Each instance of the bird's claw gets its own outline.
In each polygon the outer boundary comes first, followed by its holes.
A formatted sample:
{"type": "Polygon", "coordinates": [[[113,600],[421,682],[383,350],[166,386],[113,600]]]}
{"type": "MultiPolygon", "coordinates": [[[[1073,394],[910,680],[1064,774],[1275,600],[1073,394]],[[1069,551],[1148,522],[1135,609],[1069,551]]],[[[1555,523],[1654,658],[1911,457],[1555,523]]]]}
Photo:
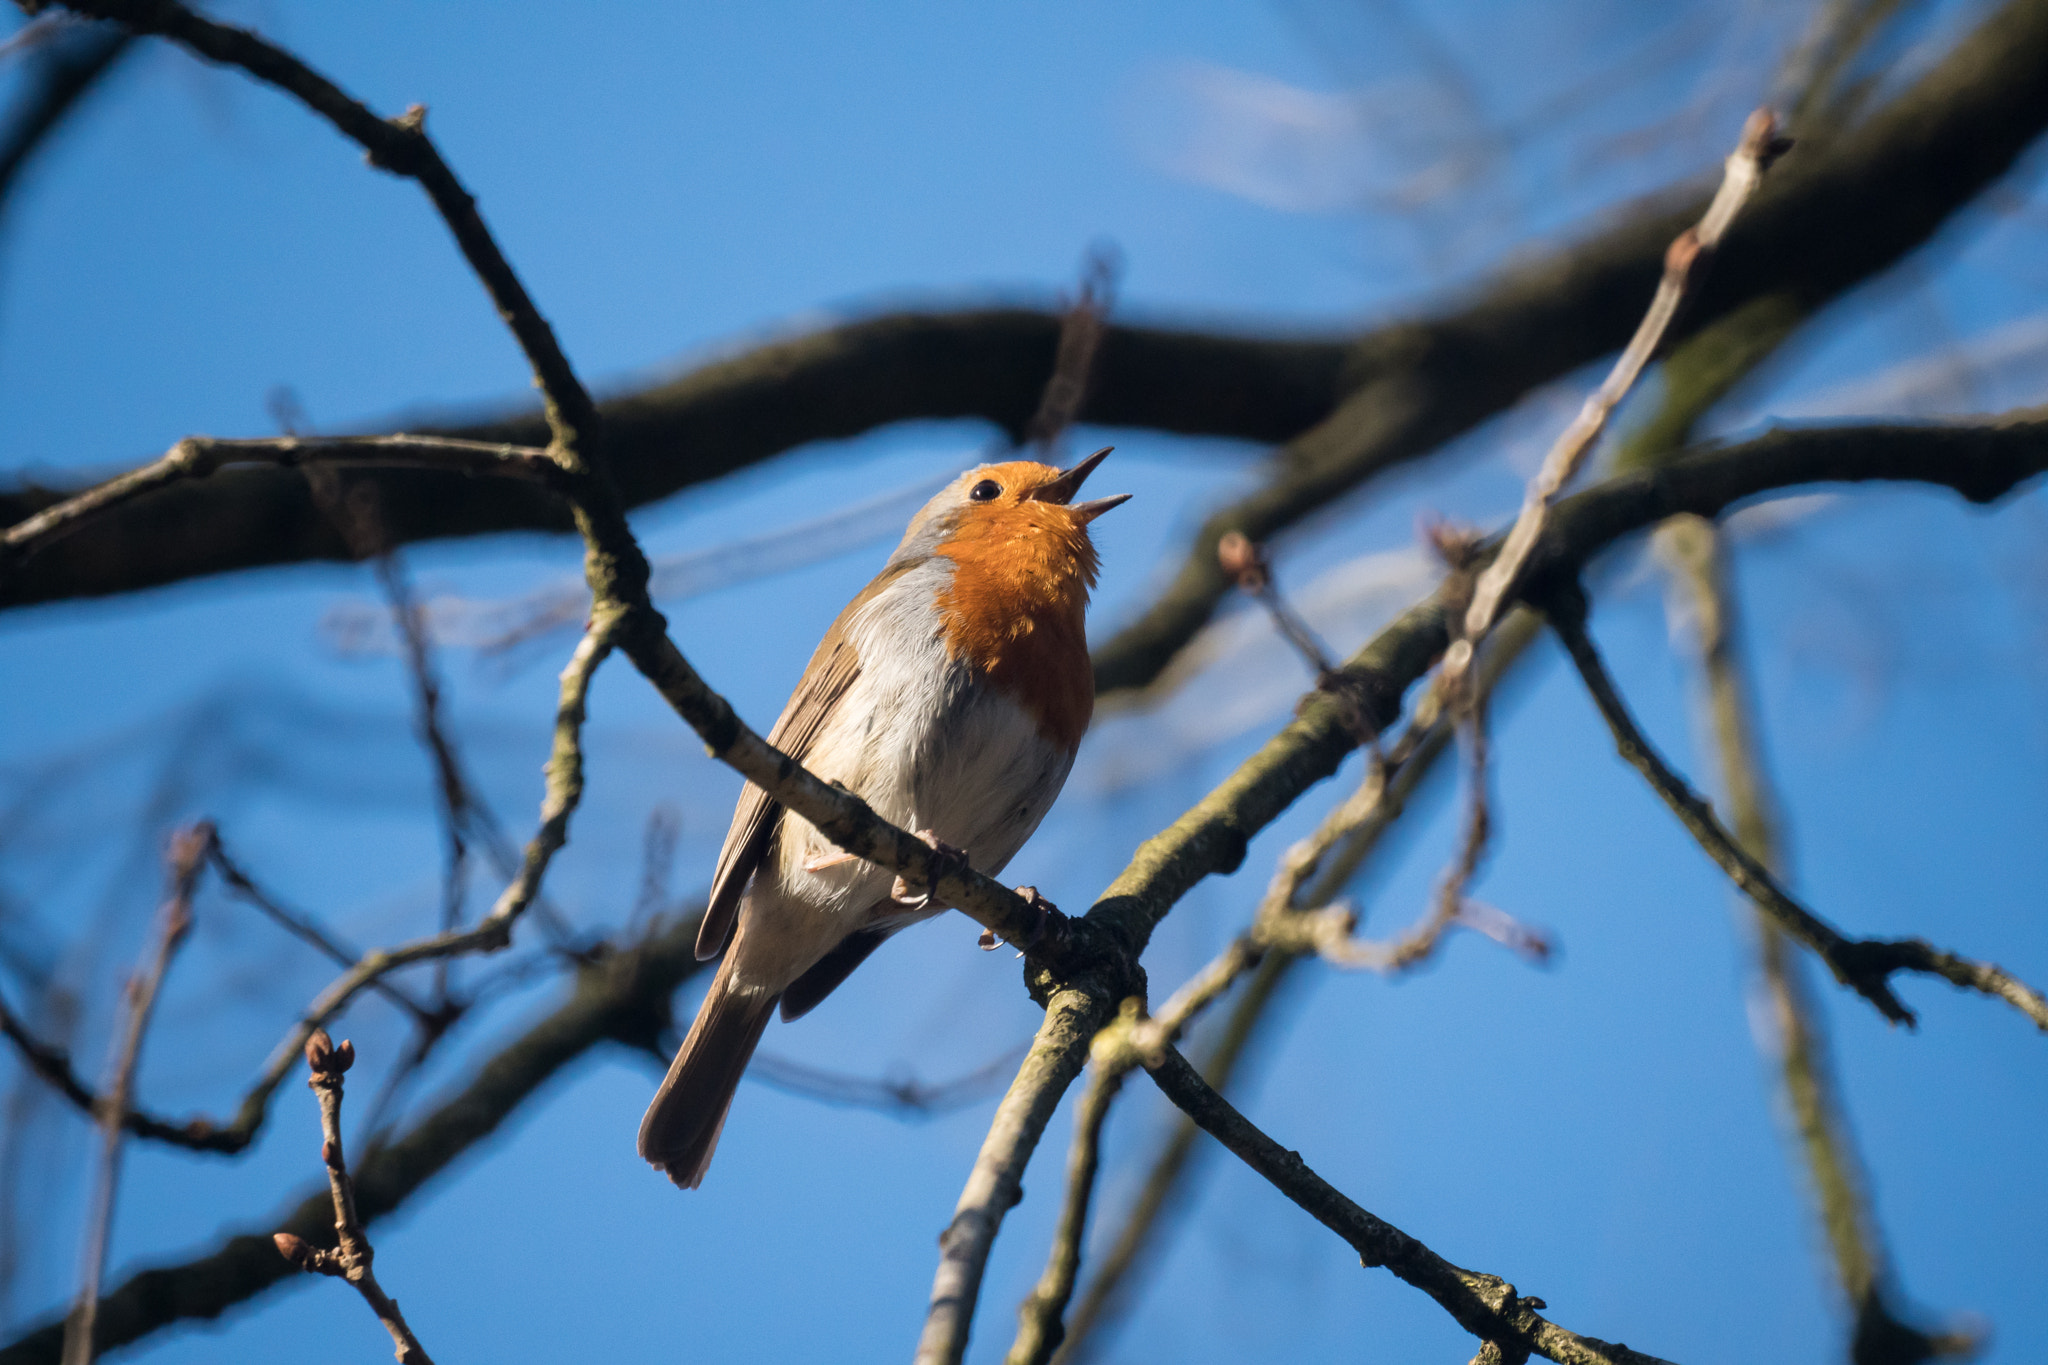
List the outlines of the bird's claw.
{"type": "MultiPolygon", "coordinates": [[[[1036,912],[1032,930],[1020,946],[1023,950],[1033,947],[1042,941],[1054,916],[1061,914],[1056,905],[1038,892],[1035,886],[1016,887],[1016,894],[1036,912]]],[[[978,946],[985,951],[993,951],[1001,941],[994,930],[984,929],[978,939],[978,946]]]]}
{"type": "MultiPolygon", "coordinates": [[[[914,831],[914,836],[929,846],[933,854],[931,871],[933,883],[947,875],[965,872],[969,866],[968,855],[963,851],[941,841],[931,829],[914,831]]],[[[891,898],[901,901],[929,899],[930,891],[916,892],[902,875],[898,874],[892,883],[891,898]]]]}

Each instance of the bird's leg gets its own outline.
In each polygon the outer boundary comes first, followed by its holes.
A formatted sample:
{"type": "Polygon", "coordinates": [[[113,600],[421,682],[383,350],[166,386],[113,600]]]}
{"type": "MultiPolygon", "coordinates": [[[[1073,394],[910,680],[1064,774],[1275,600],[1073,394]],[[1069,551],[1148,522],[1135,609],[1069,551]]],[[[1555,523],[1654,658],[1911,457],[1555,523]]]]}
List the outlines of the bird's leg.
{"type": "Polygon", "coordinates": [[[843,849],[836,849],[831,852],[818,854],[806,859],[801,865],[802,872],[812,874],[858,860],[860,856],[843,849]]]}
{"type": "MultiPolygon", "coordinates": [[[[964,872],[969,865],[966,852],[940,841],[933,830],[926,829],[913,832],[914,836],[929,846],[933,853],[933,881],[950,873],[964,872]]],[[[920,905],[929,901],[930,894],[929,888],[921,894],[914,893],[905,878],[899,874],[892,883],[891,898],[900,901],[916,900],[920,905]]]]}

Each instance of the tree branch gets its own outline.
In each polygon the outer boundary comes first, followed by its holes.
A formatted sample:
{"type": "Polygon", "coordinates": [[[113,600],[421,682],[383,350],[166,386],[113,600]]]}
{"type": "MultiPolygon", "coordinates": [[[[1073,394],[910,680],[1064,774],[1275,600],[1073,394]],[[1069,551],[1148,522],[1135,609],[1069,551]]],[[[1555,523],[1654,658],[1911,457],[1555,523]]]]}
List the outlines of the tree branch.
{"type": "MultiPolygon", "coordinates": [[[[494,1131],[551,1078],[603,1041],[645,1051],[670,1023],[669,1005],[676,988],[703,969],[694,954],[698,915],[656,925],[646,939],[603,953],[578,969],[569,998],[482,1064],[470,1082],[391,1143],[364,1156],[353,1173],[358,1214],[366,1226],[396,1210],[438,1173],[494,1131]]],[[[268,1230],[231,1236],[214,1252],[183,1262],[138,1272],[99,1301],[100,1344],[107,1349],[130,1343],[182,1320],[213,1318],[293,1275],[268,1230]]],[[[330,1191],[321,1188],[261,1225],[313,1241],[331,1236],[334,1214],[330,1191]]],[[[62,1323],[49,1323],[0,1347],[0,1365],[55,1365],[61,1343],[62,1323]]]]}
{"type": "MultiPolygon", "coordinates": [[[[1979,1343],[1966,1332],[1928,1333],[1903,1320],[1896,1309],[1883,1240],[1831,1065],[1826,1035],[1793,942],[1768,914],[1751,904],[1756,929],[1760,1003],[1768,1009],[1773,1036],[1768,1043],[1759,1029],[1757,1043],[1778,1071],[1787,1114],[1853,1325],[1850,1350],[1852,1365],[1911,1365],[1944,1355],[1972,1355],[1979,1343]]],[[[1757,862],[1777,874],[1780,862],[1774,817],[1734,625],[1734,597],[1726,569],[1723,537],[1710,523],[1686,516],[1660,526],[1656,542],[1670,579],[1667,614],[1675,638],[1682,632],[1696,637],[1700,704],[1717,759],[1734,835],[1757,862]]]]}
{"type": "Polygon", "coordinates": [[[1210,1087],[1177,1051],[1168,1051],[1150,1073],[1167,1098],[1293,1202],[1352,1246],[1366,1267],[1385,1267],[1397,1277],[1430,1295],[1464,1328],[1485,1343],[1520,1352],[1508,1359],[1521,1359],[1530,1351],[1569,1365],[1661,1365],[1656,1357],[1569,1331],[1541,1317],[1542,1299],[1519,1295],[1514,1286],[1494,1275],[1465,1270],[1447,1261],[1419,1241],[1366,1211],[1318,1176],[1296,1153],[1285,1149],[1251,1123],[1210,1087]]]}
{"type": "Polygon", "coordinates": [[[246,465],[273,466],[285,470],[324,465],[441,470],[466,477],[501,476],[558,489],[564,482],[560,468],[540,449],[440,437],[399,434],[390,436],[318,438],[292,436],[249,440],[225,440],[202,436],[184,437],[159,460],[91,487],[18,522],[0,535],[0,569],[12,574],[21,563],[47,545],[78,532],[132,502],[183,481],[208,479],[223,468],[246,465]]]}
{"type": "Polygon", "coordinates": [[[1066,1088],[1079,1073],[1087,1056],[1088,1041],[1109,1015],[1102,997],[1080,989],[1057,992],[1047,1003],[1045,1017],[1015,1081],[1000,1104],[949,1225],[940,1238],[941,1259],[934,1281],[927,1318],[915,1354],[916,1365],[955,1365],[963,1358],[989,1252],[1006,1213],[1022,1199],[1022,1174],[1066,1088]]]}
{"type": "MultiPolygon", "coordinates": [[[[1023,307],[885,314],[770,343],[599,405],[612,467],[627,506],[642,506],[812,442],[852,437],[894,422],[930,418],[985,418],[1018,435],[1031,421],[1057,349],[1063,314],[1023,307]]],[[[202,485],[165,486],[40,554],[0,582],[0,607],[134,591],[184,579],[275,564],[354,558],[344,538],[321,517],[302,481],[278,470],[224,470],[202,485]]],[[[1347,348],[1340,340],[1250,336],[1104,323],[1083,415],[1088,422],[1268,441],[1283,439],[1328,414],[1347,348]]],[[[573,531],[567,506],[538,486],[511,480],[477,481],[452,473],[387,466],[375,475],[393,544],[506,531],[573,531]]],[[[517,413],[454,423],[427,435],[530,448],[551,439],[540,416],[517,413]]],[[[83,491],[18,475],[0,488],[0,523],[19,522],[83,491]]]]}
{"type": "Polygon", "coordinates": [[[1620,755],[1639,771],[1731,881],[1786,932],[1814,952],[1842,983],[1867,999],[1891,1022],[1915,1025],[1915,1017],[1891,990],[1889,977],[1903,970],[1941,976],[1955,984],[2008,1001],[2048,1033],[2048,1000],[1997,967],[1938,950],[1919,940],[1850,940],[1791,897],[1773,875],[1728,835],[1707,803],[1669,767],[1646,740],[1625,707],[1585,629],[1583,595],[1560,588],[1547,608],[1550,620],[1612,732],[1620,755]]]}
{"type": "MultiPolygon", "coordinates": [[[[130,35],[113,26],[79,26],[80,32],[38,34],[27,87],[0,135],[0,209],[18,184],[22,170],[65,118],[100,81],[128,49],[132,41],[130,35]]],[[[10,42],[10,46],[27,35],[18,32],[10,42]]]]}
{"type": "MultiPolygon", "coordinates": [[[[1500,413],[1524,394],[1618,348],[1637,324],[1668,244],[1708,203],[1704,195],[1664,201],[1621,225],[1498,278],[1464,307],[1370,332],[1354,345],[1347,373],[1355,378],[1332,413],[1279,450],[1268,484],[1214,513],[1201,526],[1171,586],[1142,616],[1096,650],[1098,693],[1148,684],[1206,621],[1230,585],[1215,559],[1216,545],[1232,530],[1264,542],[1358,486],[1500,413]]],[[[1824,146],[1806,146],[1749,207],[1675,336],[1683,337],[1762,294],[1785,294],[1808,312],[1895,264],[1934,235],[1948,216],[2003,176],[2048,123],[2048,3],[2009,0],[1909,89],[1854,129],[1824,146]]]]}
{"type": "Polygon", "coordinates": [[[1048,1261],[1037,1286],[1019,1308],[1019,1331],[1006,1357],[1006,1365],[1045,1365],[1060,1345],[1065,1333],[1063,1318],[1075,1286],[1099,1166],[1101,1135],[1110,1110],[1129,1069],[1098,1064],[1075,1114],[1075,1139],[1070,1149],[1064,1201],[1048,1261]]]}
{"type": "MultiPolygon", "coordinates": [[[[1585,400],[1578,415],[1553,444],[1527,488],[1522,509],[1492,562],[1479,574],[1457,637],[1444,659],[1440,684],[1450,696],[1459,696],[1478,641],[1491,631],[1527,562],[1555,500],[1576,475],[1611,416],[1663,344],[1682,307],[1739,214],[1761,184],[1765,171],[1790,145],[1778,136],[1775,118],[1761,108],[1748,117],[1735,151],[1727,158],[1721,186],[1698,222],[1675,237],[1665,255],[1663,273],[1646,313],[1600,387],[1585,400]]],[[[1483,806],[1475,806],[1475,825],[1483,824],[1483,806]]],[[[1483,755],[1483,738],[1474,737],[1475,751],[1483,755]]],[[[1474,760],[1483,775],[1484,758],[1474,760]]]]}
{"type": "Polygon", "coordinates": [[[317,1249],[293,1233],[279,1232],[272,1238],[279,1255],[300,1270],[343,1278],[357,1290],[393,1339],[395,1356],[401,1365],[434,1365],[396,1303],[383,1289],[373,1271],[374,1252],[357,1211],[354,1186],[346,1165],[340,1116],[345,1074],[354,1064],[354,1051],[349,1040],[336,1046],[324,1030],[316,1030],[308,1040],[305,1055],[311,1074],[308,1083],[318,1096],[323,1140],[321,1154],[327,1172],[338,1247],[317,1249]]]}
{"type": "Polygon", "coordinates": [[[63,1365],[91,1365],[98,1351],[97,1312],[118,1192],[125,1119],[129,1112],[144,1039],[170,962],[192,928],[192,899],[214,834],[211,826],[202,822],[176,832],[168,849],[169,893],[159,915],[155,937],[136,976],[124,984],[125,1019],[113,1059],[112,1080],[97,1117],[102,1137],[86,1231],[80,1290],[76,1303],[64,1326],[63,1365]]]}
{"type": "MultiPolygon", "coordinates": [[[[1634,326],[1669,239],[1697,214],[1704,197],[1658,209],[1500,277],[1463,304],[1344,340],[1272,339],[1117,325],[1105,327],[1083,421],[1290,443],[1265,489],[1209,518],[1168,594],[1097,652],[1099,692],[1147,683],[1209,615],[1228,586],[1213,557],[1218,538],[1231,529],[1263,541],[1381,470],[1419,456],[1509,406],[1518,396],[1614,349],[1634,326]]],[[[888,315],[764,346],[603,406],[611,468],[625,504],[635,507],[811,441],[841,438],[906,418],[984,416],[1017,433],[1029,422],[1054,359],[1059,315],[1017,308],[888,315]]],[[[1908,92],[1830,147],[1805,149],[1748,211],[1690,317],[1699,326],[1760,293],[1791,293],[1810,308],[1895,263],[2008,168],[2048,121],[2048,3],[2011,0],[1908,92]]],[[[255,469],[160,493],[44,553],[0,584],[0,607],[119,592],[235,569],[349,555],[294,477],[255,469]]],[[[394,542],[514,529],[570,530],[565,509],[539,488],[392,469],[378,476],[394,542]]],[[[515,416],[447,430],[485,443],[542,444],[550,434],[536,417],[515,416]]],[[[19,521],[77,491],[24,486],[0,495],[0,520],[19,521]]]]}
{"type": "MultiPolygon", "coordinates": [[[[1140,1257],[1150,1248],[1194,1148],[1199,1131],[1187,1116],[1176,1113],[1171,1130],[1149,1165],[1148,1174],[1121,1227],[1109,1243],[1064,1328],[1054,1365],[1090,1359],[1100,1331],[1126,1306],[1133,1291],[1131,1279],[1140,1257]]],[[[1206,1080],[1219,1091],[1226,1091],[1259,1023],[1291,970],[1302,958],[1273,952],[1252,975],[1244,993],[1232,1009],[1201,1068],[1206,1080]]]]}

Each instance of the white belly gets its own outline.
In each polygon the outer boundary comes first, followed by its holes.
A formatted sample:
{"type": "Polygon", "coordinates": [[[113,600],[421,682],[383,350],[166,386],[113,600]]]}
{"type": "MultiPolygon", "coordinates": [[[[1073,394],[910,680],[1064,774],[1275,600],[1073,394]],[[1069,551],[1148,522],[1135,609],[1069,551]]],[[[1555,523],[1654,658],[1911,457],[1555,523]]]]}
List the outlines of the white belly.
{"type": "MultiPolygon", "coordinates": [[[[1069,774],[1073,753],[1041,736],[1034,720],[1010,697],[991,688],[967,665],[950,660],[929,612],[911,609],[930,600],[950,565],[939,559],[900,578],[868,604],[849,631],[861,659],[861,672],[820,731],[805,759],[810,770],[861,795],[885,819],[910,831],[928,831],[966,853],[975,868],[992,876],[1005,866],[1040,823],[1069,774]]],[[[815,942],[818,957],[867,920],[889,893],[895,874],[860,860],[809,872],[804,865],[829,858],[838,851],[811,823],[785,811],[772,865],[757,877],[746,914],[776,920],[785,935],[815,942]]]]}

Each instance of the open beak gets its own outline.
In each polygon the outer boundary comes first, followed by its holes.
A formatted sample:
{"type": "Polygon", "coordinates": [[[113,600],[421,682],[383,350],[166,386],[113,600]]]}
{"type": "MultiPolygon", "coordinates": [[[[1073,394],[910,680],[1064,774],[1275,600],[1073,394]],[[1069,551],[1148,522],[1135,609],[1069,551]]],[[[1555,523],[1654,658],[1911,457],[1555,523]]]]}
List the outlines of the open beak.
{"type": "Polygon", "coordinates": [[[1069,508],[1080,523],[1085,525],[1106,512],[1128,501],[1132,495],[1128,494],[1120,494],[1073,505],[1069,508]]]}
{"type": "Polygon", "coordinates": [[[1033,495],[1035,499],[1059,505],[1070,505],[1083,525],[1128,500],[1129,494],[1116,495],[1079,504],[1072,504],[1072,498],[1095,468],[1107,457],[1114,447],[1105,447],[1063,472],[1054,480],[1040,487],[1033,495]]]}

